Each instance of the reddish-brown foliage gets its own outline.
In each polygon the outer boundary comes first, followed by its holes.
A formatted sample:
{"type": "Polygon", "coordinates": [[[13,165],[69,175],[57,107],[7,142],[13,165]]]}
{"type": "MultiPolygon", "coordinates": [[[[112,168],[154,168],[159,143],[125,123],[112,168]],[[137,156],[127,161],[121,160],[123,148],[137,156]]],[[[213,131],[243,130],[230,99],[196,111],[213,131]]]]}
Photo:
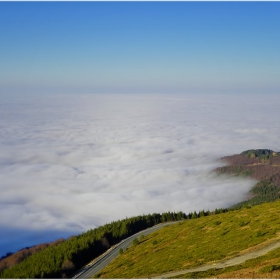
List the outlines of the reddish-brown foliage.
{"type": "Polygon", "coordinates": [[[252,171],[251,177],[258,180],[271,180],[275,186],[280,186],[280,156],[274,157],[265,163],[261,163],[258,158],[248,158],[240,154],[228,156],[221,158],[225,161],[231,165],[228,166],[220,167],[215,170],[219,173],[236,174],[236,170],[238,169],[240,173],[244,171],[252,171]]]}
{"type": "Polygon", "coordinates": [[[26,248],[16,252],[13,254],[5,258],[0,261],[0,271],[13,266],[19,263],[31,255],[46,248],[50,246],[54,246],[64,241],[64,239],[62,238],[50,243],[45,243],[41,244],[28,248],[26,248]]]}
{"type": "Polygon", "coordinates": [[[239,154],[234,154],[236,155],[226,156],[221,159],[232,165],[246,165],[251,164],[258,163],[260,162],[258,158],[248,158],[243,155],[239,154]]]}

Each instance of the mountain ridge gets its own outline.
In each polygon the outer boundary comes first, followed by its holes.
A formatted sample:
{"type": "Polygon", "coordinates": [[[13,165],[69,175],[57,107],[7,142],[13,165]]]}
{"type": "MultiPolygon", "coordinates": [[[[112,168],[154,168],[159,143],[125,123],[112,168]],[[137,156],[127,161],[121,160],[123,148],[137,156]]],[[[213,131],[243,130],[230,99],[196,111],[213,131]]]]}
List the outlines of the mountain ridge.
{"type": "Polygon", "coordinates": [[[276,200],[280,198],[280,153],[272,150],[266,149],[259,149],[253,150],[248,150],[241,153],[223,157],[224,158],[220,158],[229,165],[216,168],[215,171],[219,174],[225,174],[235,176],[251,177],[252,178],[258,180],[258,181],[249,192],[251,198],[231,206],[236,209],[246,206],[251,206],[260,204],[266,202],[271,202],[276,200]]]}

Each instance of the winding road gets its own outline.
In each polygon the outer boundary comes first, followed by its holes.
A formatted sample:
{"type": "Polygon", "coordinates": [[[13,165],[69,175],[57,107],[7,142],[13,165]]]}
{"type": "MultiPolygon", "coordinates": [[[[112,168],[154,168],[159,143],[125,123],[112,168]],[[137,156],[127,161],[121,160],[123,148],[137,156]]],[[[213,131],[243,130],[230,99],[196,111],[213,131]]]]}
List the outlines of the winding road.
{"type": "Polygon", "coordinates": [[[240,264],[250,259],[256,258],[265,254],[279,247],[280,247],[280,241],[278,241],[263,248],[243,255],[226,260],[209,264],[204,265],[194,268],[181,270],[163,274],[156,276],[152,277],[155,279],[171,278],[180,275],[192,272],[205,271],[209,269],[215,268],[219,268],[218,269],[236,265],[240,264]]]}
{"type": "Polygon", "coordinates": [[[122,247],[123,250],[127,249],[135,238],[139,238],[142,235],[146,236],[147,235],[151,233],[160,229],[160,228],[179,222],[177,221],[173,221],[175,222],[170,222],[159,224],[155,226],[139,232],[123,240],[119,243],[111,248],[102,255],[97,259],[92,262],[85,267],[79,270],[73,278],[80,279],[87,279],[92,277],[104,268],[115,258],[119,255],[119,251],[122,247]]]}
{"type": "MultiPolygon", "coordinates": [[[[160,224],[155,226],[139,232],[122,241],[116,245],[112,247],[97,259],[83,268],[79,270],[73,278],[80,279],[87,279],[92,277],[104,268],[115,258],[119,255],[119,250],[121,249],[126,250],[131,244],[134,239],[138,238],[142,235],[146,236],[147,235],[160,229],[161,228],[179,222],[177,221],[160,224]]],[[[221,261],[210,264],[203,265],[198,267],[165,273],[160,275],[155,276],[151,277],[155,279],[171,278],[180,275],[192,272],[205,271],[209,269],[216,268],[223,268],[240,264],[248,260],[264,255],[270,251],[280,247],[280,241],[277,241],[260,249],[235,257],[231,259],[221,261]]]]}

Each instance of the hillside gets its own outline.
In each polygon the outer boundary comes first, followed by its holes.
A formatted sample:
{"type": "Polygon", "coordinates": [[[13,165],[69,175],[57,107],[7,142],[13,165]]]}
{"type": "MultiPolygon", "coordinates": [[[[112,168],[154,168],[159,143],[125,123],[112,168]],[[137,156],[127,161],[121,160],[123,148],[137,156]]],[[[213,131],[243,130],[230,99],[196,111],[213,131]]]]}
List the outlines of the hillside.
{"type": "Polygon", "coordinates": [[[128,218],[110,223],[91,230],[63,241],[53,246],[48,246],[47,248],[37,251],[19,263],[0,272],[0,278],[69,278],[77,270],[85,265],[93,259],[99,256],[109,248],[123,239],[134,234],[135,233],[163,222],[187,219],[187,214],[180,212],[176,213],[170,212],[159,214],[157,213],[128,218]]]}
{"type": "MultiPolygon", "coordinates": [[[[16,253],[6,257],[0,261],[0,278],[51,278],[70,277],[74,272],[124,238],[130,236],[134,233],[162,222],[172,221],[184,219],[196,219],[193,221],[188,221],[189,225],[193,225],[194,229],[187,229],[191,232],[195,232],[195,228],[202,229],[198,222],[197,218],[205,219],[205,216],[210,216],[216,226],[228,224],[222,220],[214,221],[217,214],[218,214],[246,207],[242,211],[250,210],[251,206],[263,203],[277,200],[280,196],[279,192],[280,184],[280,154],[271,150],[265,149],[249,150],[237,155],[227,156],[221,159],[230,165],[217,168],[215,171],[219,174],[225,174],[233,176],[250,176],[260,181],[255,185],[251,191],[252,198],[244,202],[241,202],[227,209],[217,209],[211,212],[203,210],[197,212],[186,214],[182,212],[145,215],[114,222],[89,231],[73,237],[67,240],[60,240],[51,244],[41,244],[30,248],[26,248],[16,253]]],[[[216,233],[227,238],[230,236],[229,231],[243,229],[251,222],[245,221],[241,221],[239,227],[224,232],[216,233]]],[[[198,265],[200,259],[201,263],[208,260],[194,257],[194,263],[187,261],[183,266],[184,268],[190,265],[198,265]]],[[[268,237],[267,233],[261,229],[247,238],[251,239],[256,234],[263,236],[268,237]]],[[[200,248],[201,251],[206,250],[206,254],[209,247],[208,243],[203,241],[204,249],[200,248]]],[[[175,232],[170,234],[171,239],[180,235],[174,227],[175,232]]],[[[175,245],[170,255],[180,253],[175,245]]],[[[220,257],[227,257],[233,254],[226,251],[220,257]]],[[[233,213],[232,219],[238,219],[238,211],[233,213]]],[[[202,230],[195,233],[203,239],[202,230]]],[[[170,240],[164,234],[160,240],[170,240]]],[[[153,246],[157,245],[159,240],[153,240],[153,246]]],[[[256,242],[260,242],[263,238],[257,238],[256,242]]],[[[154,252],[154,247],[149,248],[154,252]]],[[[211,224],[208,230],[212,230],[211,224]]],[[[279,229],[275,228],[275,234],[279,229]]],[[[229,224],[229,228],[234,224],[229,224]]],[[[149,255],[148,250],[145,254],[149,255]]]]}
{"type": "Polygon", "coordinates": [[[218,172],[223,173],[250,176],[260,181],[265,180],[269,180],[274,183],[275,186],[280,186],[280,153],[275,152],[270,150],[262,149],[257,150],[251,150],[245,151],[240,154],[229,156],[224,157],[221,159],[230,165],[222,167],[216,169],[218,172]],[[266,151],[270,151],[269,153],[266,151]]]}
{"type": "Polygon", "coordinates": [[[12,254],[13,253],[8,253],[0,259],[0,272],[4,270],[5,269],[12,267],[21,262],[33,254],[49,247],[50,246],[55,246],[59,244],[64,241],[66,241],[62,238],[50,243],[44,243],[29,247],[24,248],[12,254]]]}
{"type": "MultiPolygon", "coordinates": [[[[232,268],[217,270],[214,269],[214,263],[220,260],[224,260],[253,251],[266,245],[280,240],[280,224],[279,220],[280,208],[280,201],[255,206],[248,209],[245,208],[220,214],[182,222],[178,224],[166,227],[140,240],[139,244],[131,247],[124,252],[95,277],[102,278],[144,278],[155,277],[161,274],[172,271],[195,267],[205,264],[213,264],[213,270],[207,273],[193,273],[190,275],[183,275],[182,278],[200,278],[212,276],[216,276],[220,273],[225,273],[232,268]]],[[[265,268],[268,265],[264,262],[257,267],[257,270],[263,278],[266,273],[276,271],[280,272],[280,266],[274,266],[270,263],[271,267],[265,268]]],[[[280,249],[277,249],[270,254],[274,260],[273,265],[280,261],[280,249]]],[[[241,264],[236,270],[243,268],[241,264]]],[[[223,274],[226,279],[229,275],[223,274]]],[[[262,257],[264,261],[266,257],[262,257]]],[[[256,263],[254,265],[256,269],[256,263]]]]}
{"type": "Polygon", "coordinates": [[[239,203],[233,206],[233,208],[237,209],[245,206],[249,206],[261,204],[261,203],[274,201],[280,198],[280,153],[271,150],[265,149],[259,149],[255,150],[248,150],[236,155],[228,156],[221,158],[229,165],[217,168],[216,171],[219,174],[225,174],[237,176],[248,176],[255,179],[259,181],[250,191],[251,199],[239,203]]]}

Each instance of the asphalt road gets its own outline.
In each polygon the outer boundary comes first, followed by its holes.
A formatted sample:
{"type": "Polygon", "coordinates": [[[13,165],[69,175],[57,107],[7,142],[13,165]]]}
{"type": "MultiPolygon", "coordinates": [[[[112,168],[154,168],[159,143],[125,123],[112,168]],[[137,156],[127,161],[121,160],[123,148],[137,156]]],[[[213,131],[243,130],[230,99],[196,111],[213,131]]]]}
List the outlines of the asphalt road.
{"type": "Polygon", "coordinates": [[[179,222],[177,221],[173,222],[163,223],[147,229],[137,233],[130,237],[122,241],[107,251],[100,257],[95,261],[94,262],[89,264],[85,267],[78,271],[76,275],[72,278],[81,279],[87,279],[92,277],[104,268],[115,258],[119,255],[119,251],[122,247],[123,250],[127,249],[135,238],[139,238],[142,234],[143,235],[145,236],[165,226],[167,226],[179,222]]]}

